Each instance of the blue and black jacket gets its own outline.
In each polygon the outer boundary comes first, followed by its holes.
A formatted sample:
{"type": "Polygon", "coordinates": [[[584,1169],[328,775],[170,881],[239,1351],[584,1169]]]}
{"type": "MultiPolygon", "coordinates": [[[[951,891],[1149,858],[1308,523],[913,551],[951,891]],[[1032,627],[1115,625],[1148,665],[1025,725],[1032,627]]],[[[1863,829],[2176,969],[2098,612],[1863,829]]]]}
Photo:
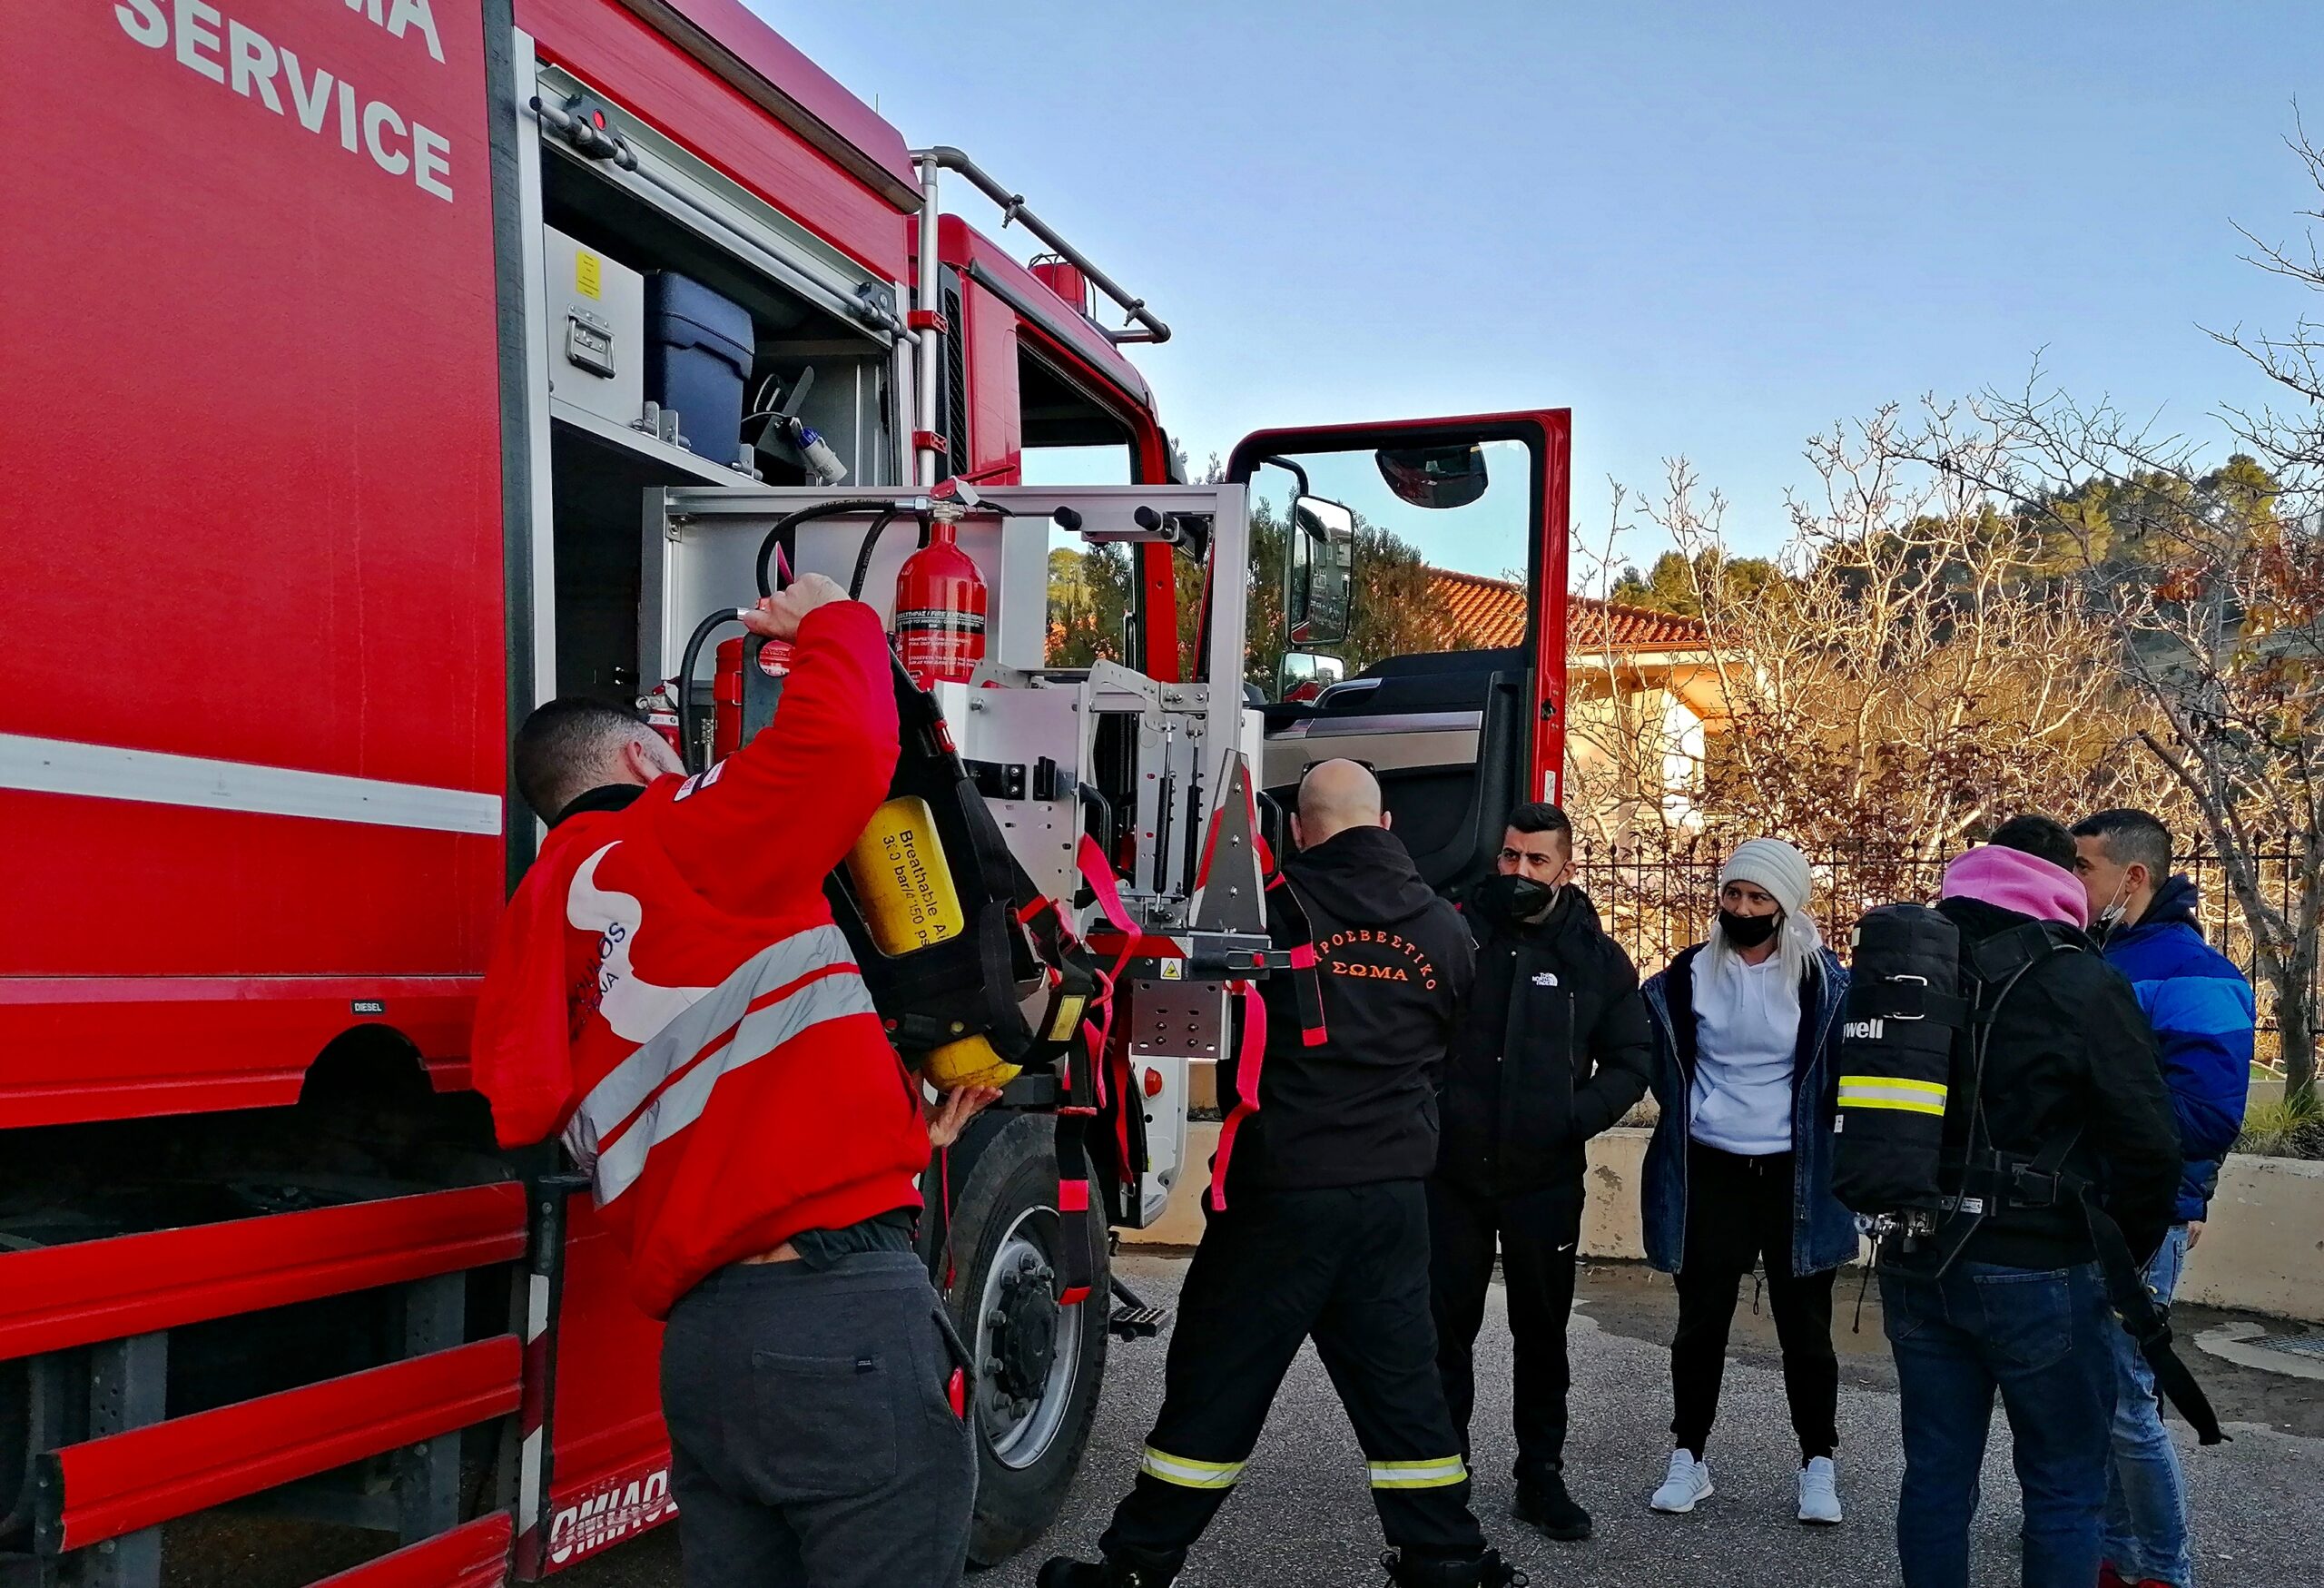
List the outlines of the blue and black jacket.
{"type": "Polygon", "coordinates": [[[2255,1008],[2250,984],[2230,960],[2204,942],[2195,920],[2196,890],[2188,877],[2175,874],[2162,886],[2137,922],[2111,933],[2103,946],[2104,959],[2130,981],[2152,1029],[2177,1124],[2184,1162],[2174,1217],[2181,1222],[2201,1219],[2214,1190],[2221,1161],[2240,1134],[2253,1054],[2255,1008]]]}

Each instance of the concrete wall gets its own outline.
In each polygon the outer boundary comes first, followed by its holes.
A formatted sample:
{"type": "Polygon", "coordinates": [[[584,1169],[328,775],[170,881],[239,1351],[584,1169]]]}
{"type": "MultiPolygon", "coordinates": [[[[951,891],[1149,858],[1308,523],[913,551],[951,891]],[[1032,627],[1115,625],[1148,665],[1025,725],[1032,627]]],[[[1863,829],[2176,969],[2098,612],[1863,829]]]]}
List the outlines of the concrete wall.
{"type": "Polygon", "coordinates": [[[1652,1131],[1649,1129],[1617,1127],[1588,1143],[1589,1166],[1585,1179],[1586,1197],[1581,1247],[1585,1255],[1595,1258],[1644,1260],[1640,1197],[1644,1155],[1652,1131]]]}
{"type": "Polygon", "coordinates": [[[2201,1304],[2324,1322],[2324,1162],[2236,1155],[2226,1159],[2204,1229],[2187,1263],[2178,1295],[2201,1304]]]}
{"type": "MultiPolygon", "coordinates": [[[[1581,1249],[1592,1257],[1642,1260],[1636,1188],[1650,1130],[1617,1128],[1591,1142],[1581,1249]]],[[[1164,1217],[1152,1228],[1122,1232],[1125,1244],[1191,1246],[1199,1240],[1204,1222],[1200,1204],[1220,1128],[1216,1122],[1195,1122],[1188,1124],[1185,1174],[1175,1187],[1164,1217]]]]}
{"type": "MultiPolygon", "coordinates": [[[[2190,1259],[2179,1295],[2202,1305],[2324,1323],[2324,1162],[2237,1156],[2227,1159],[2207,1228],[2190,1259]]],[[[1619,1127],[1590,1142],[1581,1249],[1590,1258],[1642,1260],[1638,1190],[1649,1129],[1619,1127]]],[[[1125,1243],[1189,1247],[1198,1241],[1204,1223],[1199,1205],[1219,1127],[1212,1123],[1189,1125],[1186,1175],[1175,1188],[1164,1218],[1148,1230],[1123,1232],[1125,1243]]]]}

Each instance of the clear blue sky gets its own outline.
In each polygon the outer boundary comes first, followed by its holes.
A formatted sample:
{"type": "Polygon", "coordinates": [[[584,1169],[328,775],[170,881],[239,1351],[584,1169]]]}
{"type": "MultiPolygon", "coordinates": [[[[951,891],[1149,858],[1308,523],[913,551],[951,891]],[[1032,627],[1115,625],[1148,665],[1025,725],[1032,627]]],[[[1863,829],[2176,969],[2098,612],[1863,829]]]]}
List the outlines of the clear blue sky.
{"type": "MultiPolygon", "coordinates": [[[[1889,400],[2022,381],[2037,348],[2058,381],[2216,439],[2218,405],[2262,398],[2260,382],[2199,327],[2289,323],[2320,305],[2240,261],[2235,222],[2282,238],[2318,197],[2280,143],[2305,91],[2312,131],[2324,135],[2324,23],[2311,3],[1833,5],[1330,4],[986,0],[946,13],[881,0],[749,3],[917,143],[960,143],[1169,320],[1175,340],[1137,354],[1195,466],[1256,427],[1551,405],[1575,409],[1577,521],[1603,523],[1607,476],[1652,488],[1667,456],[1684,454],[1731,498],[1737,538],[1764,547],[1780,533],[1783,489],[1809,478],[1799,445],[1808,433],[1889,400]]],[[[958,207],[988,232],[998,217],[970,195],[958,207]]]]}

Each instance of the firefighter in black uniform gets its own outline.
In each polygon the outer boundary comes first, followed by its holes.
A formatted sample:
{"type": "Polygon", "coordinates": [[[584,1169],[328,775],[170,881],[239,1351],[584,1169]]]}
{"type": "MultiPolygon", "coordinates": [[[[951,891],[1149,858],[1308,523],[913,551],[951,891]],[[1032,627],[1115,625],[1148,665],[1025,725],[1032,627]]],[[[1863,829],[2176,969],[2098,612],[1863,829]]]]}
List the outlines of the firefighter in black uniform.
{"type": "Polygon", "coordinates": [[[1470,1481],[1434,1364],[1424,1184],[1438,1150],[1433,1082],[1472,978],[1471,941],[1457,914],[1425,884],[1384,815],[1377,781],[1354,762],[1316,764],[1302,784],[1294,830],[1299,848],[1269,888],[1269,931],[1277,947],[1294,950],[1294,969],[1262,983],[1266,1033],[1259,1062],[1222,1064],[1221,1100],[1235,1100],[1215,1162],[1206,1229],[1185,1281],[1167,1364],[1165,1400],[1134,1484],[1100,1542],[1103,1564],[1053,1558],[1040,1571],[1039,1588],[1163,1588],[1241,1475],[1278,1386],[1304,1341],[1311,1338],[1354,1424],[1387,1542],[1392,1582],[1405,1588],[1502,1588],[1526,1580],[1489,1549],[1468,1504],[1470,1481]]]}

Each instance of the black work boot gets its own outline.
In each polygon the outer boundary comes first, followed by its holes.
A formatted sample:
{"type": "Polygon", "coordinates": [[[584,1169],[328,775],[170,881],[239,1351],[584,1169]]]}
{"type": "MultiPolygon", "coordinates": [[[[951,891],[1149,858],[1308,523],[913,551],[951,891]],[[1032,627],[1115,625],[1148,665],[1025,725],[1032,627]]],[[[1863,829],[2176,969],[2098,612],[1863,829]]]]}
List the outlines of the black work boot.
{"type": "Polygon", "coordinates": [[[1036,1588],[1169,1588],[1182,1562],[1132,1551],[1108,1556],[1102,1563],[1093,1563],[1065,1556],[1052,1557],[1039,1569],[1036,1588]]]}
{"type": "Polygon", "coordinates": [[[1390,1588],[1527,1588],[1530,1579],[1525,1573],[1506,1563],[1496,1551],[1487,1550],[1482,1556],[1472,1558],[1434,1558],[1413,1556],[1392,1551],[1382,1557],[1382,1565],[1390,1573],[1390,1588]]]}
{"type": "Polygon", "coordinates": [[[1594,1527],[1590,1514],[1571,1497],[1560,1470],[1543,1469],[1520,1475],[1514,1513],[1519,1519],[1535,1527],[1555,1541],[1576,1542],[1590,1539],[1594,1527]]]}

